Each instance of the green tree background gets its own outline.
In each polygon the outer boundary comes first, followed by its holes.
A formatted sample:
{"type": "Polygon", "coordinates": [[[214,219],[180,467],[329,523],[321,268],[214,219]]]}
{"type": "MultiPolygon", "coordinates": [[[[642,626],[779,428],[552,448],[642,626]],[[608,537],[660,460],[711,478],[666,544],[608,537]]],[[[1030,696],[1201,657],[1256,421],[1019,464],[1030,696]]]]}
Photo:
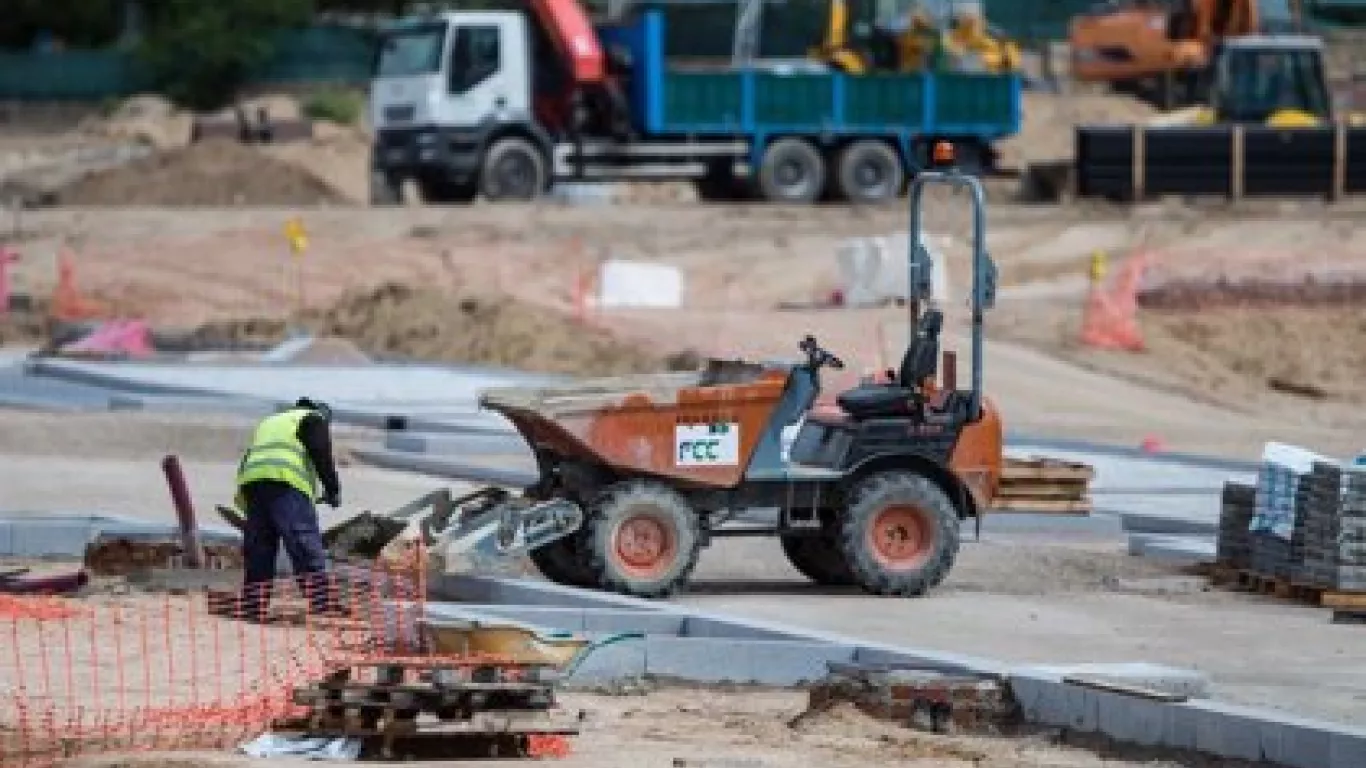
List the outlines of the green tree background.
{"type": "Polygon", "coordinates": [[[318,13],[332,11],[402,15],[412,4],[411,0],[4,0],[5,12],[0,15],[0,49],[26,49],[45,36],[68,48],[108,48],[119,44],[129,18],[139,18],[139,35],[134,49],[156,88],[183,105],[205,109],[217,108],[230,101],[253,70],[271,57],[275,32],[308,24],[318,13]]]}

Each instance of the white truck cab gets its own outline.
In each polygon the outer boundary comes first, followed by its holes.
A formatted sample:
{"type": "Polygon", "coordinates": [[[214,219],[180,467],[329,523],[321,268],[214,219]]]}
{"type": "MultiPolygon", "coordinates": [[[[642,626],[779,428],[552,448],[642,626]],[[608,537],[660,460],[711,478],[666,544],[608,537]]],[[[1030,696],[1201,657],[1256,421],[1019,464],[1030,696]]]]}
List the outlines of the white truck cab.
{"type": "Polygon", "coordinates": [[[371,194],[373,204],[397,203],[404,180],[416,181],[424,199],[433,202],[467,202],[480,193],[494,199],[531,199],[548,187],[548,137],[540,134],[532,115],[531,35],[526,15],[513,11],[470,11],[433,14],[403,21],[387,31],[375,64],[369,107],[374,134],[371,194]]]}

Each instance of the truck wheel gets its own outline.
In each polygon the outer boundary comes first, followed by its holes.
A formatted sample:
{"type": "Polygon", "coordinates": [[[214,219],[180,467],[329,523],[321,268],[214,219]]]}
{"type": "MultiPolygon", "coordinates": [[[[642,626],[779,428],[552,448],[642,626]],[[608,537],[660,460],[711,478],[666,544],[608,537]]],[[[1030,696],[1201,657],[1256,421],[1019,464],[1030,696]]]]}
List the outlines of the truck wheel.
{"type": "Polygon", "coordinates": [[[817,584],[824,586],[849,586],[856,583],[837,541],[833,537],[821,536],[782,536],[781,542],[784,553],[794,568],[804,576],[817,584]]]}
{"type": "Polygon", "coordinates": [[[486,153],[479,181],[479,188],[485,198],[491,202],[508,200],[529,201],[541,195],[548,187],[548,177],[545,159],[535,146],[527,140],[515,137],[508,137],[496,141],[486,153]]]}
{"type": "Polygon", "coordinates": [[[589,587],[594,585],[594,576],[582,554],[581,548],[577,545],[578,532],[531,551],[530,558],[538,570],[549,580],[558,584],[577,587],[589,587]]]}
{"type": "Polygon", "coordinates": [[[785,138],[774,142],[764,152],[758,175],[758,185],[763,198],[771,202],[809,204],[819,200],[826,183],[826,168],[822,156],[809,142],[794,138],[785,138]]]}
{"type": "Polygon", "coordinates": [[[939,487],[925,477],[906,471],[889,471],[870,476],[855,485],[841,528],[840,545],[856,581],[865,591],[880,595],[920,596],[942,581],[955,560],[959,546],[959,519],[953,502],[939,487]]]}
{"type": "Polygon", "coordinates": [[[606,590],[642,597],[664,597],[670,594],[687,580],[696,565],[701,547],[700,525],[697,514],[681,496],[661,483],[636,480],[611,485],[592,504],[583,534],[588,545],[589,565],[597,585],[606,590]]]}
{"type": "Polygon", "coordinates": [[[402,203],[402,189],[398,181],[381,171],[376,170],[371,172],[369,190],[370,202],[372,206],[387,206],[398,205],[402,203]]]}
{"type": "Polygon", "coordinates": [[[843,199],[857,203],[882,203],[896,198],[905,184],[905,172],[900,156],[893,148],[884,142],[873,140],[861,140],[848,145],[839,153],[836,170],[837,191],[843,199]]]}

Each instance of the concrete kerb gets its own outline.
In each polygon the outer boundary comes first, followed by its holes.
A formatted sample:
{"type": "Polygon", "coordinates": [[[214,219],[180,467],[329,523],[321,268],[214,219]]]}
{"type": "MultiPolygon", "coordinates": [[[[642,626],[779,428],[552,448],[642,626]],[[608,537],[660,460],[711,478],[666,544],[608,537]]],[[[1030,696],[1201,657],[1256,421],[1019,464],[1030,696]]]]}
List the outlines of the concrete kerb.
{"type": "Polygon", "coordinates": [[[437,435],[429,433],[391,432],[385,436],[384,449],[402,453],[418,453],[450,455],[454,454],[465,455],[472,454],[495,455],[523,454],[529,459],[534,456],[525,441],[517,433],[481,432],[437,435]]]}
{"type": "Polygon", "coordinates": [[[572,676],[570,682],[597,682],[653,675],[703,682],[734,681],[794,685],[820,678],[827,662],[839,661],[998,677],[1008,681],[1029,722],[1102,735],[1120,742],[1196,750],[1222,758],[1271,761],[1295,768],[1361,768],[1366,765],[1366,730],[1207,700],[1170,702],[1064,682],[1063,677],[1072,675],[1192,697],[1203,695],[1209,683],[1202,673],[1149,664],[1100,664],[1013,667],[1001,662],[945,653],[881,645],[779,625],[696,611],[674,605],[520,579],[463,575],[443,577],[436,585],[437,596],[477,601],[476,605],[432,606],[455,616],[466,608],[481,616],[503,616],[535,627],[590,633],[635,631],[645,633],[644,642],[622,643],[596,650],[572,676]]]}
{"type": "Polygon", "coordinates": [[[418,473],[446,479],[503,486],[520,489],[528,487],[536,482],[538,475],[535,471],[512,469],[465,463],[443,458],[435,458],[428,455],[389,450],[381,448],[357,448],[352,451],[354,457],[364,462],[381,468],[418,473]]]}
{"type": "Polygon", "coordinates": [[[1140,459],[1214,470],[1225,470],[1235,472],[1256,472],[1260,467],[1260,463],[1255,461],[1228,459],[1205,455],[1180,452],[1168,452],[1150,453],[1139,448],[1115,445],[1079,440],[1050,438],[1011,432],[1006,433],[1007,448],[1025,450],[1032,449],[1074,451],[1123,458],[1140,459]]]}
{"type": "MultiPolygon", "coordinates": [[[[113,536],[136,540],[172,537],[179,534],[176,525],[150,522],[112,515],[79,513],[0,513],[0,556],[28,558],[70,558],[83,556],[87,547],[101,536],[113,536]]],[[[233,544],[240,542],[240,535],[234,530],[216,526],[201,526],[200,535],[203,542],[233,544]]]]}

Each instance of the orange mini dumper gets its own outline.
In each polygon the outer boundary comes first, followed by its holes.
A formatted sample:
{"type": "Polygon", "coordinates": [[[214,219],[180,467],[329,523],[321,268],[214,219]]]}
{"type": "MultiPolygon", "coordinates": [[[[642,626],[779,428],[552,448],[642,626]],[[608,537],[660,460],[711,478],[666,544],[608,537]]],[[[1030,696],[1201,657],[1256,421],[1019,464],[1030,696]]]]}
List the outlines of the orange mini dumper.
{"type": "Polygon", "coordinates": [[[820,370],[844,364],[809,336],[799,345],[806,359],[796,364],[758,364],[712,360],[703,371],[594,380],[570,388],[489,390],[480,403],[507,416],[538,457],[539,479],[526,493],[530,500],[572,502],[585,512],[581,528],[530,552],[545,577],[560,583],[650,597],[666,596],[688,580],[702,548],[719,536],[778,536],[792,565],[815,582],[828,585],[855,585],[879,595],[920,595],[946,578],[959,550],[961,520],[982,518],[998,487],[1002,461],[1002,424],[982,389],[982,317],[994,300],[994,266],[986,251],[983,192],[978,180],[951,168],[921,173],[911,185],[911,345],[890,383],[865,383],[836,397],[841,413],[810,413],[820,389],[820,370]],[[958,390],[951,370],[943,387],[935,385],[942,313],[920,306],[929,296],[930,257],[920,245],[922,192],[931,182],[968,188],[974,204],[971,387],[958,390]],[[776,524],[734,526],[742,512],[776,508],[776,524]],[[790,450],[785,450],[784,432],[797,426],[790,450]]]}

